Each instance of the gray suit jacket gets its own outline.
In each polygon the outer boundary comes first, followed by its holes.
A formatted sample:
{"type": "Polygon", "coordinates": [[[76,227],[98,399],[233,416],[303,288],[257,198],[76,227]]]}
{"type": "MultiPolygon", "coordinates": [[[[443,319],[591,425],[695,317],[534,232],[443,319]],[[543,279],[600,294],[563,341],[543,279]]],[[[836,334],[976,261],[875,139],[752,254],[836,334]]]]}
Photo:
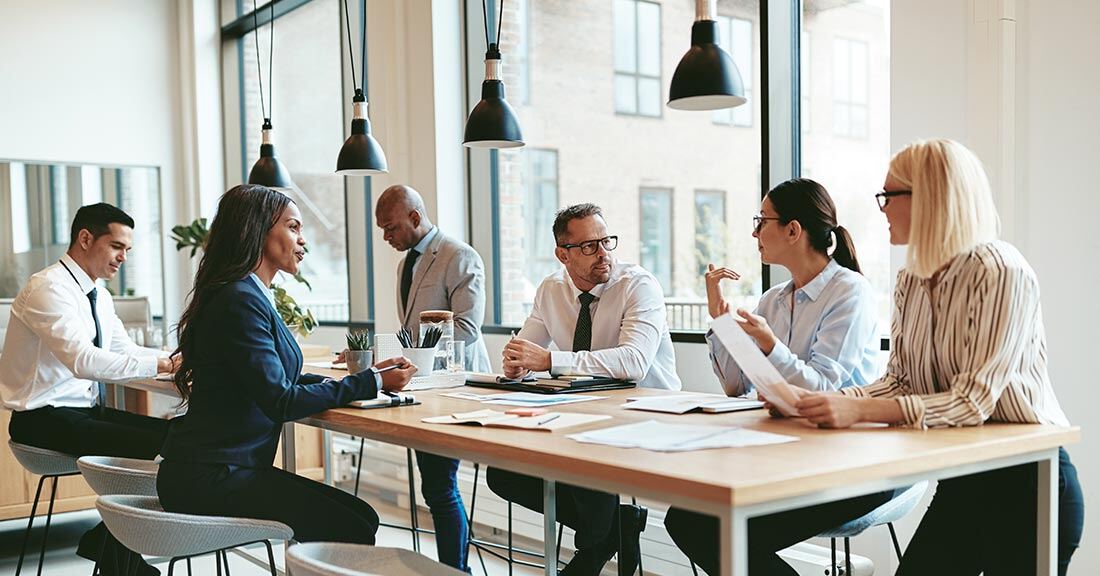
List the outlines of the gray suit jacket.
{"type": "MultiPolygon", "coordinates": [[[[470,246],[446,235],[440,230],[416,264],[406,308],[401,309],[400,281],[397,286],[396,297],[401,325],[415,335],[419,333],[419,313],[426,310],[451,310],[454,314],[454,338],[466,342],[466,366],[472,370],[482,372],[490,372],[491,368],[486,346],[480,333],[485,311],[485,278],[483,261],[478,253],[470,246]]],[[[397,274],[399,279],[406,259],[402,258],[397,267],[397,274]]]]}

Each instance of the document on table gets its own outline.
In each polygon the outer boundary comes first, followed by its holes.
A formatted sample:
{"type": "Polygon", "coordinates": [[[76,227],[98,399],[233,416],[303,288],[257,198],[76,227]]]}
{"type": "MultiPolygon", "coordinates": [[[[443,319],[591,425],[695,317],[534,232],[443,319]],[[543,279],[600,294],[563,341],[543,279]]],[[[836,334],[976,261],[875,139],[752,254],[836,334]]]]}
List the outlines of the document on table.
{"type": "Polygon", "coordinates": [[[711,324],[711,328],[746,376],[767,399],[786,416],[799,416],[798,411],[794,406],[797,402],[797,397],[776,369],[767,359],[756,344],[744,331],[737,320],[733,318],[732,313],[727,313],[715,319],[711,324]]]}
{"type": "Polygon", "coordinates": [[[344,370],[348,369],[346,363],[339,363],[327,361],[312,361],[310,362],[305,362],[304,365],[309,367],[313,367],[327,369],[344,370]]]}
{"type": "Polygon", "coordinates": [[[476,401],[487,404],[527,407],[540,407],[553,406],[604,399],[604,396],[595,396],[574,394],[564,395],[552,395],[522,392],[485,394],[484,395],[467,392],[452,392],[442,394],[442,396],[476,401]]]}
{"type": "Polygon", "coordinates": [[[711,394],[679,394],[679,395],[634,397],[628,398],[629,402],[620,406],[628,409],[669,413],[676,414],[682,414],[695,410],[711,413],[727,412],[756,409],[763,407],[763,403],[753,399],[711,394]]]}
{"type": "Polygon", "coordinates": [[[594,422],[612,418],[608,415],[548,412],[537,416],[518,416],[488,409],[478,411],[423,418],[421,422],[439,424],[476,424],[487,427],[498,427],[550,431],[594,422]]]}
{"type": "Polygon", "coordinates": [[[626,448],[640,448],[653,451],[666,452],[688,451],[717,448],[758,446],[798,441],[797,437],[776,434],[728,426],[692,425],[672,424],[651,420],[647,421],[569,435],[568,437],[579,442],[605,445],[626,448]]]}
{"type": "Polygon", "coordinates": [[[460,387],[465,385],[466,378],[465,373],[459,372],[451,373],[442,372],[420,377],[413,377],[409,383],[405,386],[404,391],[412,391],[460,387]]]}

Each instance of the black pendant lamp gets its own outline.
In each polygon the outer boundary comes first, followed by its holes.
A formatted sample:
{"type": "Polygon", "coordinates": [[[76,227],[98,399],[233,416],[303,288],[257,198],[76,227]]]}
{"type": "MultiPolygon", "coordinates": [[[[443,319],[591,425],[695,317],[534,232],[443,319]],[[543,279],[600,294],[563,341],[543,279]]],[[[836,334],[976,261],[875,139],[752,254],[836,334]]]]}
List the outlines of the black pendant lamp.
{"type": "MultiPolygon", "coordinates": [[[[485,57],[486,72],[482,87],[482,99],[471,112],[466,124],[463,145],[473,148],[514,148],[524,146],[521,130],[514,111],[505,99],[505,90],[501,75],[501,55],[498,43],[490,41],[489,35],[488,10],[483,0],[483,16],[485,24],[486,42],[488,47],[485,57]]],[[[502,20],[504,0],[498,0],[501,5],[496,39],[499,43],[500,25],[502,20]]]]}
{"type": "MultiPolygon", "coordinates": [[[[388,173],[388,166],[384,151],[378,142],[371,134],[371,128],[367,110],[368,104],[365,96],[366,76],[366,47],[365,39],[362,45],[363,68],[362,73],[362,87],[354,88],[351,134],[347,139],[341,149],[338,157],[336,173],[341,175],[360,176],[388,173]]],[[[343,0],[346,26],[353,87],[355,86],[355,76],[354,55],[347,4],[347,0],[343,0]]],[[[365,35],[366,8],[364,3],[362,18],[363,35],[365,35]]]]}
{"type": "Polygon", "coordinates": [[[716,0],[696,0],[696,19],[692,28],[692,46],[679,62],[671,81],[668,106],[674,109],[698,111],[732,108],[746,103],[741,75],[731,57],[718,44],[718,26],[715,20],[716,0]]]}
{"type": "MultiPolygon", "coordinates": [[[[289,172],[276,156],[272,135],[273,130],[269,109],[265,108],[260,60],[259,43],[259,30],[256,5],[257,1],[253,0],[254,34],[257,63],[257,71],[261,109],[264,119],[262,130],[262,141],[260,149],[260,157],[249,172],[248,183],[279,189],[288,189],[295,188],[289,172]]],[[[272,80],[273,34],[274,18],[274,2],[270,2],[271,12],[269,54],[269,80],[268,103],[273,108],[271,84],[272,80]]]]}

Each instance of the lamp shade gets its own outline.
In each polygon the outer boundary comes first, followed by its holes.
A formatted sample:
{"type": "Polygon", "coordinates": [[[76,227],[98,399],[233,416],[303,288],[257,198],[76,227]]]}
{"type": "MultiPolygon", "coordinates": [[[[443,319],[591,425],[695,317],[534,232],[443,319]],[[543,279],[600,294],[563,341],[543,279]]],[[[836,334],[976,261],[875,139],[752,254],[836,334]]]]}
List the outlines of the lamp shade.
{"type": "Polygon", "coordinates": [[[351,135],[347,138],[340,151],[337,163],[336,173],[341,175],[356,176],[365,176],[389,172],[385,154],[381,146],[371,134],[371,127],[366,112],[367,103],[363,99],[358,90],[354,103],[354,115],[351,128],[351,135]]]}
{"type": "Polygon", "coordinates": [[[260,157],[253,166],[249,174],[248,183],[262,185],[271,188],[282,188],[287,189],[295,187],[288,171],[276,156],[275,149],[271,136],[272,129],[270,123],[265,123],[263,130],[263,138],[260,150],[260,157]]]}
{"type": "Polygon", "coordinates": [[[692,46],[682,58],[675,71],[670,85],[668,106],[674,109],[700,111],[732,108],[746,103],[741,75],[731,57],[717,44],[718,34],[717,21],[709,20],[695,20],[692,29],[692,46]]]}
{"type": "Polygon", "coordinates": [[[463,144],[468,147],[479,148],[513,148],[525,146],[521,131],[514,111],[506,100],[504,83],[499,79],[500,65],[500,54],[495,44],[492,44],[486,56],[486,77],[482,85],[482,98],[471,112],[466,124],[463,144]]]}

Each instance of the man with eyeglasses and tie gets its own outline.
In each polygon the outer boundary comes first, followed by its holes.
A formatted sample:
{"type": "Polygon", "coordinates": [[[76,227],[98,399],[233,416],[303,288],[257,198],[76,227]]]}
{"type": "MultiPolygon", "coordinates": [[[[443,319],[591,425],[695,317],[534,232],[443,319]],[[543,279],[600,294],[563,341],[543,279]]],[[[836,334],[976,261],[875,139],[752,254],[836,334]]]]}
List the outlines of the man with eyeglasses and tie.
{"type": "MultiPolygon", "coordinates": [[[[668,327],[662,288],[654,276],[639,266],[618,261],[610,255],[619,242],[617,236],[609,235],[601,208],[589,202],[564,208],[557,213],[553,227],[556,245],[555,254],[564,267],[543,280],[537,291],[531,313],[518,334],[506,345],[503,354],[504,374],[517,379],[531,372],[548,372],[554,375],[591,375],[633,381],[642,387],[672,390],[681,389],[668,327]]],[[[618,566],[620,575],[635,573],[640,555],[638,536],[645,526],[647,511],[642,507],[619,504],[619,496],[563,484],[557,486],[557,519],[575,530],[576,553],[562,575],[596,575],[623,544],[618,566]]],[[[533,510],[542,512],[542,479],[492,468],[487,473],[488,486],[499,496],[533,510]]]]}
{"type": "MultiPolygon", "coordinates": [[[[153,377],[159,372],[173,372],[174,365],[165,352],[138,346],[131,341],[117,315],[109,291],[95,284],[98,279],[110,280],[117,275],[132,245],[134,220],[124,212],[111,204],[101,203],[80,207],[72,224],[69,248],[58,262],[32,275],[13,302],[0,365],[0,402],[12,412],[8,433],[14,442],[79,456],[96,455],[152,459],[158,454],[170,424],[167,420],[124,412],[104,406],[103,382],[153,377]]],[[[121,573],[123,568],[141,564],[138,574],[160,573],[116,542],[101,523],[83,536],[77,554],[92,560],[100,559],[102,574],[121,573]]]]}

